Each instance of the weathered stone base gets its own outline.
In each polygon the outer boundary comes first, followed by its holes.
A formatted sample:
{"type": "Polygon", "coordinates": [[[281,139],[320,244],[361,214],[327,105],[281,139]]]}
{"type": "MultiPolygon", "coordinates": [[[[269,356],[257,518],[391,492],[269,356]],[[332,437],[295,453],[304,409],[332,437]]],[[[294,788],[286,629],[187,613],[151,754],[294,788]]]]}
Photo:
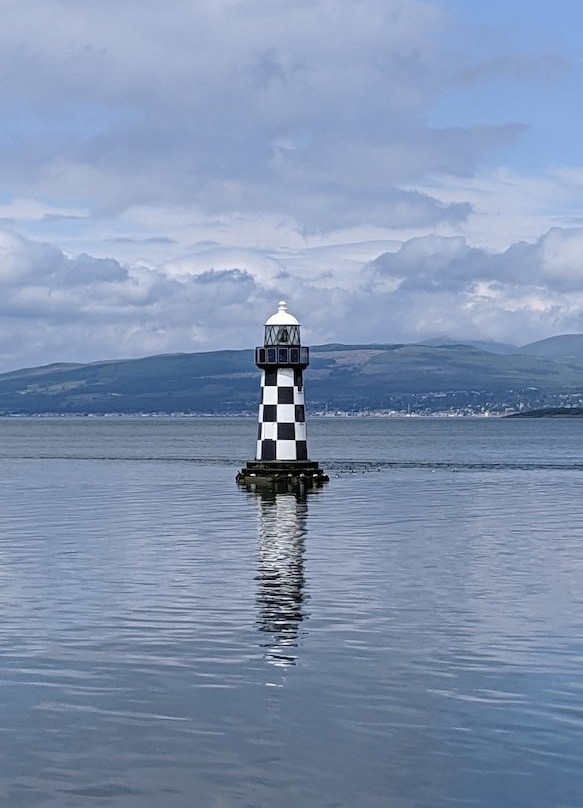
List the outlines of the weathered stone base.
{"type": "Polygon", "coordinates": [[[260,486],[285,491],[307,490],[318,487],[329,481],[328,477],[316,461],[249,461],[243,469],[237,474],[236,482],[247,487],[260,486]]]}

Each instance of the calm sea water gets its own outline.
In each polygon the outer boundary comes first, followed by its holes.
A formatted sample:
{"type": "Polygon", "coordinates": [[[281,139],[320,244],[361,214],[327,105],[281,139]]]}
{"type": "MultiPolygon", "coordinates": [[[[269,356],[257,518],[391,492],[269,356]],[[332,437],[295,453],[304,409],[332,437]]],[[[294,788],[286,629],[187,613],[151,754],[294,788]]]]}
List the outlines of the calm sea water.
{"type": "Polygon", "coordinates": [[[330,485],[302,502],[289,495],[262,498],[235,487],[234,474],[254,449],[256,426],[252,419],[0,419],[0,805],[5,806],[152,808],[323,808],[554,807],[583,805],[583,421],[322,419],[310,422],[310,454],[331,471],[330,485]]]}

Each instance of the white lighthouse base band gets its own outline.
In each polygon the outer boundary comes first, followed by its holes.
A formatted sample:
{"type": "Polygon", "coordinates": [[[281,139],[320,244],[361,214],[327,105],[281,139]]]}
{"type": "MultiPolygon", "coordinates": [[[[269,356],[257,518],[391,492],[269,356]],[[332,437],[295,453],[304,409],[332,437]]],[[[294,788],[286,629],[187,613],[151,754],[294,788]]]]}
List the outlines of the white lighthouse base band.
{"type": "Polygon", "coordinates": [[[262,461],[304,461],[308,459],[302,372],[291,368],[279,368],[262,370],[261,389],[261,401],[259,409],[257,451],[256,459],[262,461]]]}

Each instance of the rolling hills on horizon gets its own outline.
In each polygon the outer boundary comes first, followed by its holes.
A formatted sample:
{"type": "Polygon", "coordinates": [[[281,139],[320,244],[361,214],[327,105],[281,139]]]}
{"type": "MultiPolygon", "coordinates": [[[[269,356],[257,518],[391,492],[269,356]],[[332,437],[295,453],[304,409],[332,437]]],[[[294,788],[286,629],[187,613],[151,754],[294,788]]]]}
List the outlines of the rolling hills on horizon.
{"type": "MultiPolygon", "coordinates": [[[[535,405],[553,403],[560,394],[573,395],[583,390],[583,335],[567,335],[551,338],[507,352],[457,343],[435,344],[340,345],[336,344],[311,347],[311,363],[306,375],[307,396],[311,410],[330,409],[354,410],[452,407],[496,401],[500,406],[528,398],[535,405]]],[[[156,412],[228,413],[256,410],[260,377],[253,363],[253,351],[248,349],[162,355],[122,360],[107,360],[89,363],[57,363],[0,374],[0,414],[76,413],[94,414],[156,412]]]]}
{"type": "Polygon", "coordinates": [[[515,349],[515,352],[535,356],[539,356],[558,360],[563,362],[572,361],[583,361],[583,334],[568,334],[564,335],[558,335],[543,339],[515,349]]]}
{"type": "Polygon", "coordinates": [[[472,340],[464,341],[455,340],[450,338],[434,338],[430,340],[420,342],[419,344],[444,347],[448,345],[461,344],[482,349],[488,352],[502,354],[524,354],[549,358],[561,361],[566,361],[577,358],[583,362],[583,334],[566,334],[564,335],[557,335],[520,346],[504,343],[472,340]]]}

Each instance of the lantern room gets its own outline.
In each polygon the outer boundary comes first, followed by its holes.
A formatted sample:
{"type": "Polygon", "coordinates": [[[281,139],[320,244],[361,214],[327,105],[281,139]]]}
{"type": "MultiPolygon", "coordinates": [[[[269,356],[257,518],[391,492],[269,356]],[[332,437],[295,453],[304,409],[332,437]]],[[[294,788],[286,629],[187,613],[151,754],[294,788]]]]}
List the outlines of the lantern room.
{"type": "Polygon", "coordinates": [[[278,305],[278,311],[267,320],[265,324],[265,336],[264,343],[265,347],[278,346],[300,346],[300,325],[297,319],[287,311],[287,306],[285,301],[280,301],[278,305]]]}
{"type": "Polygon", "coordinates": [[[286,301],[280,301],[278,305],[278,311],[266,321],[265,326],[264,347],[256,348],[255,362],[261,369],[270,366],[288,366],[306,368],[309,363],[309,348],[301,347],[300,338],[300,325],[297,319],[287,311],[286,301]]]}

